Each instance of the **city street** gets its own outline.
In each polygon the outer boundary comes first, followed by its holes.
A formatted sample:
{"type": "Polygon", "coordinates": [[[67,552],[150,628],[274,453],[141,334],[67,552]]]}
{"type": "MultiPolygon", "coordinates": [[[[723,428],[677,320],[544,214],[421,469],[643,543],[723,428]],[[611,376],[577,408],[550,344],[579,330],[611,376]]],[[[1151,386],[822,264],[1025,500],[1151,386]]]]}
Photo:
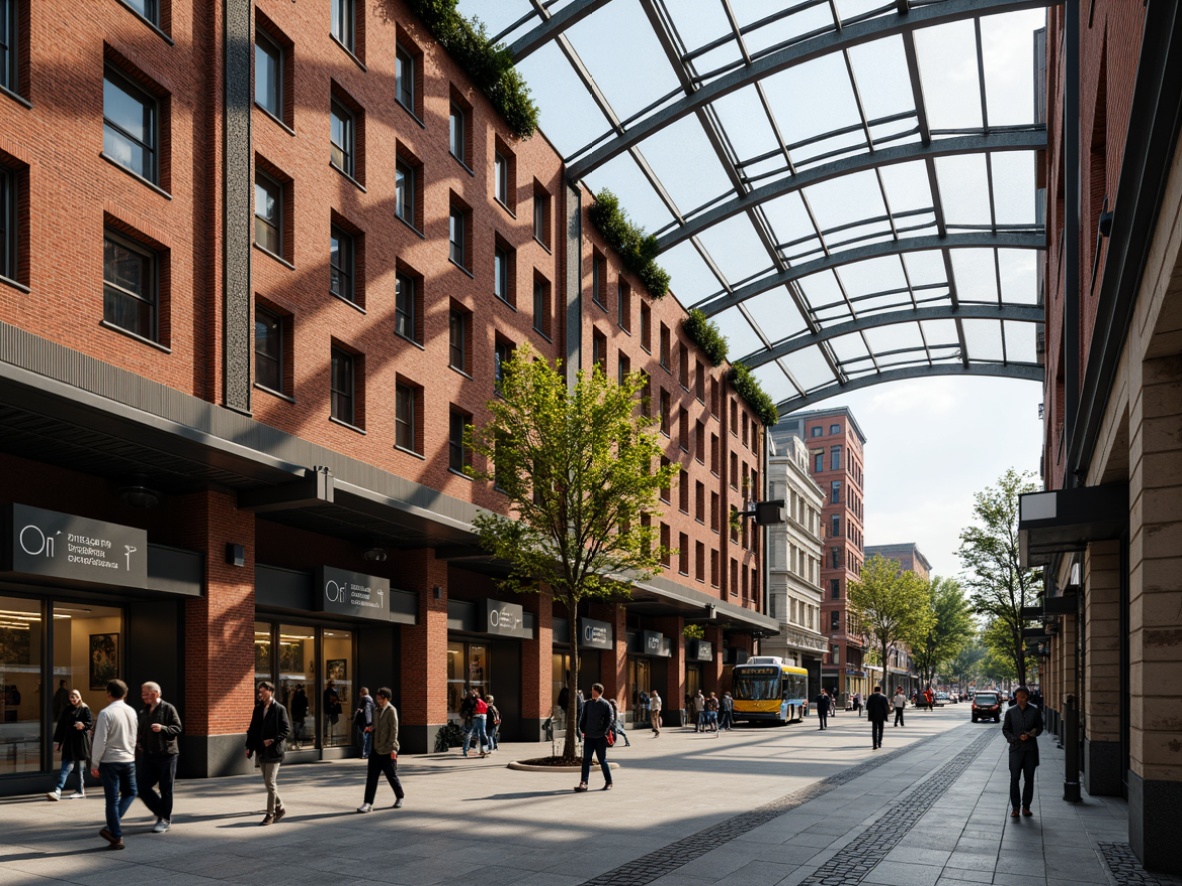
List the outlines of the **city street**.
{"type": "Polygon", "coordinates": [[[265,801],[260,777],[181,782],[171,832],[151,835],[153,819],[138,802],[125,821],[126,852],[109,852],[97,832],[102,825],[101,791],[80,801],[49,803],[41,795],[0,800],[0,828],[5,834],[0,883],[166,884],[434,883],[639,884],[964,884],[1178,883],[1166,877],[1148,878],[1129,862],[1125,803],[1088,797],[1078,806],[1061,801],[1062,753],[1045,737],[1033,818],[1012,822],[1008,816],[1006,750],[997,725],[970,723],[967,704],[925,712],[909,710],[906,728],[886,727],[884,749],[871,751],[868,721],[843,712],[821,733],[814,720],[781,728],[742,728],[718,736],[668,728],[658,739],[642,729],[630,733],[634,746],[613,748],[615,790],[602,793],[602,777],[593,771],[589,795],[572,793],[578,775],[510,771],[506,762],[539,754],[538,745],[508,745],[486,760],[448,755],[405,758],[400,768],[407,796],[405,809],[391,810],[392,794],[383,783],[374,814],[357,815],[365,774],[361,760],[294,766],[280,774],[280,789],[289,813],[280,824],[259,828],[265,801]]]}

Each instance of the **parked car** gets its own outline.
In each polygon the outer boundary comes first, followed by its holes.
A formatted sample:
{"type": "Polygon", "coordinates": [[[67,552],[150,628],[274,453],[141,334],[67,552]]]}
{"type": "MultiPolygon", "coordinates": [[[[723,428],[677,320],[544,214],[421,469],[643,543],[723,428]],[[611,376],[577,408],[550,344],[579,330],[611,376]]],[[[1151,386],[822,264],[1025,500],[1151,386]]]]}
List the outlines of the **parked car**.
{"type": "Polygon", "coordinates": [[[980,719],[987,719],[992,718],[995,723],[1000,722],[1001,714],[1001,698],[998,692],[986,691],[975,693],[971,707],[971,720],[975,723],[980,719]]]}
{"type": "Polygon", "coordinates": [[[933,705],[936,706],[943,706],[951,702],[948,693],[944,692],[937,692],[934,694],[933,705]]]}

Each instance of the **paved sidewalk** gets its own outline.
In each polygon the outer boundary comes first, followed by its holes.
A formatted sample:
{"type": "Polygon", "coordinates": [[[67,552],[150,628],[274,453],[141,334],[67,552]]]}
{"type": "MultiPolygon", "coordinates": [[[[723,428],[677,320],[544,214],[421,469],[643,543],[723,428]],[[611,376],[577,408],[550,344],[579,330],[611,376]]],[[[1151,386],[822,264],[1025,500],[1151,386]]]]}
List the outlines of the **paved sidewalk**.
{"type": "Polygon", "coordinates": [[[126,851],[110,852],[97,834],[103,818],[101,792],[80,801],[50,803],[41,796],[0,800],[0,884],[274,884],[571,884],[801,884],[898,886],[979,883],[1031,884],[1182,883],[1121,866],[1128,860],[1125,806],[1119,801],[1086,798],[1079,806],[1061,802],[1062,755],[1045,739],[1034,818],[1010,822],[1004,744],[994,724],[969,724],[965,705],[930,712],[909,712],[906,729],[886,728],[885,749],[872,752],[867,721],[844,712],[822,733],[813,721],[782,728],[740,729],[717,736],[673,729],[655,739],[642,730],[632,731],[633,747],[613,749],[616,789],[605,793],[594,769],[589,794],[573,794],[578,774],[513,772],[504,763],[548,751],[548,746],[508,744],[486,760],[447,756],[405,757],[399,768],[407,793],[406,808],[392,811],[389,786],[381,785],[374,814],[357,815],[365,775],[361,760],[293,766],[280,774],[281,793],[290,812],[279,825],[259,827],[265,801],[259,776],[181,782],[172,831],[151,835],[152,816],[137,802],[125,822],[126,851]]]}

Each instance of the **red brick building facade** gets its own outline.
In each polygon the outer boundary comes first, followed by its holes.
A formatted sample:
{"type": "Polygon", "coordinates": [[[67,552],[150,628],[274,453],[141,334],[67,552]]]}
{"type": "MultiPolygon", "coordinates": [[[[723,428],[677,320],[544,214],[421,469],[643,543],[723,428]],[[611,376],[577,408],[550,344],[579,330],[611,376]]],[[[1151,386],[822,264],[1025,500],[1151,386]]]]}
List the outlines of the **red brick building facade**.
{"type": "Polygon", "coordinates": [[[762,549],[748,520],[732,530],[728,517],[760,489],[764,434],[754,414],[684,333],[676,297],[653,300],[588,221],[589,191],[568,183],[561,158],[541,134],[517,141],[480,91],[401,2],[355,0],[342,20],[324,4],[263,0],[67,3],[9,0],[11,50],[0,87],[0,173],[4,202],[4,266],[0,270],[0,497],[6,524],[0,587],[1,728],[18,751],[0,766],[0,793],[38,789],[51,763],[52,688],[64,681],[99,707],[106,677],[159,681],[187,722],[182,770],[201,776],[237,771],[256,679],[274,679],[287,706],[305,710],[295,762],[354,753],[349,716],[359,686],[392,685],[408,751],[429,751],[468,685],[495,692],[509,739],[540,740],[567,663],[566,620],[577,617],[587,639],[580,684],[599,680],[630,714],[642,689],[659,688],[674,719],[685,691],[718,688],[725,663],[751,651],[754,633],[775,628],[760,612],[762,549]],[[470,529],[478,508],[504,508],[499,492],[463,476],[459,429],[484,420],[501,359],[523,344],[572,366],[647,371],[667,436],[667,457],[683,465],[660,526],[677,555],[627,603],[568,614],[541,597],[505,598],[470,529]],[[87,539],[64,565],[49,539],[87,539]],[[683,639],[687,620],[707,625],[705,642],[683,639]]]}

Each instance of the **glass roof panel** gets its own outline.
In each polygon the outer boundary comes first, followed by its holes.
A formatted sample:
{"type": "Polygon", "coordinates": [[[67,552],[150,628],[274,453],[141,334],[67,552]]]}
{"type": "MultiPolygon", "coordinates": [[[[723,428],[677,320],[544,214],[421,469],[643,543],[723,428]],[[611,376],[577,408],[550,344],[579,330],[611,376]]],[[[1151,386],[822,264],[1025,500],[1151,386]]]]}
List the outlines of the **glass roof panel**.
{"type": "Polygon", "coordinates": [[[672,288],[679,301],[684,305],[691,305],[717,292],[722,282],[717,280],[696,248],[686,240],[661,255],[660,263],[671,275],[673,283],[672,288]]]}
{"type": "Polygon", "coordinates": [[[942,255],[938,250],[927,250],[926,251],[906,253],[902,257],[907,273],[913,287],[948,283],[942,255]]]}
{"type": "Polygon", "coordinates": [[[1036,9],[1015,13],[983,17],[981,21],[982,42],[989,121],[992,126],[1028,124],[1034,121],[1033,32],[1046,24],[1045,10],[1036,9]]]}
{"type": "Polygon", "coordinates": [[[869,354],[865,343],[861,336],[857,333],[840,336],[829,341],[838,360],[843,363],[848,363],[866,358],[869,354]]]}
{"type": "Polygon", "coordinates": [[[814,348],[796,352],[785,357],[783,361],[800,384],[808,391],[830,383],[834,381],[834,375],[818,350],[814,348]]]}
{"type": "Polygon", "coordinates": [[[763,343],[757,334],[738,310],[719,315],[716,319],[720,332],[727,338],[731,359],[763,349],[763,343]]]}
{"type": "MultiPolygon", "coordinates": [[[[679,35],[687,46],[693,48],[703,46],[722,36],[731,34],[731,27],[722,4],[715,0],[680,0],[665,6],[679,35]]],[[[733,39],[705,56],[696,58],[693,64],[700,73],[742,58],[733,39]]]]}
{"type": "Polygon", "coordinates": [[[912,210],[932,208],[933,202],[925,164],[921,160],[882,167],[880,171],[886,193],[892,209],[895,213],[912,210]]]}
{"type": "Polygon", "coordinates": [[[1036,361],[1036,325],[1031,323],[1011,322],[1003,322],[1007,356],[1010,361],[1033,363],[1036,361]]]}
{"type": "Polygon", "coordinates": [[[994,152],[991,157],[997,218],[999,225],[1034,225],[1036,221],[1035,214],[1035,155],[1031,152],[994,152]]]}
{"type": "Polygon", "coordinates": [[[976,55],[975,35],[972,21],[962,21],[919,29],[914,33],[924,97],[932,129],[979,129],[982,125],[980,94],[976,55]]]}
{"type": "Polygon", "coordinates": [[[908,284],[896,257],[887,256],[850,263],[839,268],[837,272],[846,291],[851,297],[885,290],[903,288],[908,284]]]}
{"type": "Polygon", "coordinates": [[[945,211],[946,222],[949,226],[962,225],[986,226],[991,224],[989,194],[984,157],[976,154],[940,157],[935,160],[938,182],[945,211]]]}
{"type": "Polygon", "coordinates": [[[843,296],[836,275],[831,271],[825,271],[820,273],[810,275],[797,281],[799,287],[805,295],[809,306],[815,310],[821,306],[838,302],[842,302],[842,307],[840,313],[849,313],[842,300],[843,296]]]}
{"type": "Polygon", "coordinates": [[[1037,304],[1038,267],[1039,255],[1037,250],[998,250],[998,255],[1001,277],[1003,302],[1032,305],[1037,304]]]}
{"type": "Polygon", "coordinates": [[[956,249],[950,251],[958,297],[962,303],[971,302],[998,303],[998,297],[993,249],[956,249]]]}
{"type": "MultiPolygon", "coordinates": [[[[804,192],[815,215],[818,225],[825,231],[863,219],[885,215],[886,210],[874,172],[866,171],[828,180],[806,188],[804,192]]],[[[845,234],[835,234],[833,238],[839,240],[846,239],[845,234]]]]}
{"type": "MultiPolygon", "coordinates": [[[[824,4],[803,9],[744,35],[744,40],[748,50],[752,55],[757,55],[783,42],[796,39],[815,30],[833,28],[833,18],[824,4]]],[[[763,0],[732,0],[731,6],[741,27],[766,19],[774,11],[779,11],[776,6],[763,0]]]]}
{"type": "Polygon", "coordinates": [[[694,208],[713,199],[728,190],[729,181],[702,128],[693,118],[685,118],[656,133],[644,141],[642,153],[676,203],[683,211],[694,208]],[[696,158],[693,163],[685,162],[687,155],[696,158]]]}
{"type": "Polygon", "coordinates": [[[790,251],[794,253],[804,252],[812,248],[819,249],[820,243],[813,223],[809,217],[800,193],[792,193],[763,204],[764,211],[778,240],[783,243],[795,242],[807,238],[809,242],[791,247],[790,251]]]}
{"type": "Polygon", "coordinates": [[[779,286],[748,300],[745,304],[752,317],[773,343],[805,330],[806,326],[786,287],[779,286]]]}
{"type": "Polygon", "coordinates": [[[742,216],[736,216],[712,226],[698,237],[729,281],[734,282],[744,279],[754,273],[754,269],[766,268],[769,263],[766,251],[746,218],[742,216]]]}
{"type": "Polygon", "coordinates": [[[949,319],[942,319],[938,320],[927,320],[920,323],[930,348],[934,349],[954,346],[959,348],[959,344],[956,321],[949,319]]]}
{"type": "MultiPolygon", "coordinates": [[[[735,146],[740,163],[755,157],[774,152],[769,169],[784,169],[784,159],[774,132],[761,103],[756,89],[752,86],[731,93],[712,103],[712,107],[728,133],[742,134],[735,146]]],[[[747,169],[748,174],[756,174],[757,170],[747,169]]]]}
{"type": "Polygon", "coordinates": [[[529,85],[533,97],[541,111],[540,116],[546,136],[556,144],[565,157],[600,136],[608,127],[607,121],[556,44],[548,43],[522,61],[518,68],[529,85]]]}
{"type": "Polygon", "coordinates": [[[657,196],[652,186],[630,154],[624,153],[614,158],[587,178],[587,184],[595,194],[605,187],[621,198],[621,206],[632,221],[649,232],[654,232],[670,222],[673,216],[657,196]]]}
{"type": "Polygon", "coordinates": [[[969,353],[970,360],[981,360],[999,362],[1003,359],[1002,345],[1001,322],[993,320],[967,320],[962,322],[969,353]]]}
{"type": "MultiPolygon", "coordinates": [[[[902,38],[897,36],[887,38],[851,47],[849,57],[867,118],[873,120],[901,113],[914,114],[915,110],[902,38]]],[[[905,124],[895,123],[896,130],[905,124]]],[[[909,125],[914,125],[914,118],[909,125]]]]}
{"type": "MultiPolygon", "coordinates": [[[[806,140],[829,135],[835,130],[860,124],[857,108],[844,64],[839,54],[830,54],[765,78],[764,88],[785,140],[790,145],[806,140]],[[819,83],[826,84],[824,89],[816,88],[819,83]]],[[[817,150],[812,146],[801,149],[802,156],[816,156],[817,150]]]]}
{"type": "Polygon", "coordinates": [[[907,348],[922,348],[924,344],[918,324],[914,323],[903,323],[890,326],[869,329],[865,331],[866,340],[870,343],[871,349],[876,353],[907,348]]]}

